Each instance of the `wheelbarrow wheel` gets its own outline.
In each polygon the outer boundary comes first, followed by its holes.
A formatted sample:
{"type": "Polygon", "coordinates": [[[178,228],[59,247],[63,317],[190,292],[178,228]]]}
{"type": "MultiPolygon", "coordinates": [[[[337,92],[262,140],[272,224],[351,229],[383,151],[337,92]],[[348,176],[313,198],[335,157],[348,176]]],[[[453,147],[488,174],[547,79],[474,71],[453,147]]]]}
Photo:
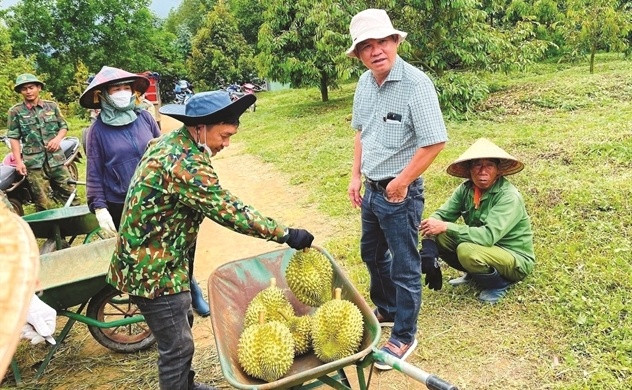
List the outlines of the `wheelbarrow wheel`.
{"type": "Polygon", "coordinates": [[[73,180],[77,181],[79,176],[78,175],[78,168],[75,162],[74,161],[67,166],[67,167],[69,171],[70,175],[73,180]]]}
{"type": "MultiPolygon", "coordinates": [[[[156,340],[145,322],[136,322],[136,323],[110,328],[100,328],[96,326],[88,326],[89,330],[92,335],[99,343],[107,348],[116,352],[129,353],[147,349],[153,345],[156,340]]],[[[88,304],[87,311],[87,316],[102,322],[110,322],[127,318],[141,314],[137,306],[131,302],[128,295],[108,286],[91,298],[88,304]]]]}
{"type": "Polygon", "coordinates": [[[22,203],[19,199],[13,198],[9,198],[9,201],[11,205],[12,205],[14,210],[19,216],[23,216],[24,215],[24,211],[22,203]]]}

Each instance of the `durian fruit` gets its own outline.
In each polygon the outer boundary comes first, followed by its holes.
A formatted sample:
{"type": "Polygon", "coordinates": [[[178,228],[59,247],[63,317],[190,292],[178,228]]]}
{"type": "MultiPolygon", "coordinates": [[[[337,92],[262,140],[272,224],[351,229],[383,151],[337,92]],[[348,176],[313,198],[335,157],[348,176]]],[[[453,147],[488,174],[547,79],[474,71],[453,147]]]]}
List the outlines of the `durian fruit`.
{"type": "Polygon", "coordinates": [[[329,362],[349,356],[357,352],[361,342],[363,334],[363,317],[361,312],[355,304],[346,300],[341,300],[341,289],[336,287],[335,294],[335,298],[327,302],[317,309],[313,316],[312,325],[312,341],[315,354],[322,362],[329,362]]]}
{"type": "Polygon", "coordinates": [[[270,278],[270,286],[258,293],[249,304],[244,315],[244,329],[259,322],[259,312],[264,311],[266,321],[278,321],[286,324],[286,319],[292,318],[295,314],[294,310],[284,293],[283,290],[276,286],[276,278],[270,278]]]}
{"type": "Polygon", "coordinates": [[[287,374],[293,364],[294,358],[294,343],[292,335],[290,331],[286,325],[278,321],[273,321],[265,322],[264,317],[264,312],[261,312],[259,323],[254,324],[243,331],[238,343],[238,361],[246,373],[251,376],[257,378],[270,382],[277,380],[287,374]]]}
{"type": "Polygon", "coordinates": [[[312,345],[311,330],[311,324],[312,320],[310,316],[296,316],[288,320],[287,324],[294,340],[295,356],[298,356],[304,354],[310,350],[312,345]]]}
{"type": "Polygon", "coordinates": [[[305,251],[297,251],[290,260],[287,267],[285,275],[289,288],[299,301],[309,306],[317,307],[330,300],[331,300],[333,285],[333,270],[330,262],[322,253],[316,250],[309,250],[305,251]]]}

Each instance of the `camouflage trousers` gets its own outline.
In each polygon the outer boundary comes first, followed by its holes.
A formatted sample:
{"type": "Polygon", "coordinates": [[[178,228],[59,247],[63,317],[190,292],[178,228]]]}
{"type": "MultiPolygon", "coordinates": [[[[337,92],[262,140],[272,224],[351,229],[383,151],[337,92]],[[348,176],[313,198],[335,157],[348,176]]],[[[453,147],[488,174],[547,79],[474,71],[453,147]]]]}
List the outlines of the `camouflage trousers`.
{"type": "MultiPolygon", "coordinates": [[[[67,181],[72,178],[67,167],[63,165],[51,168],[46,161],[41,169],[29,169],[26,177],[30,187],[36,209],[40,211],[57,207],[55,201],[59,202],[63,205],[75,190],[75,185],[67,184],[67,181]],[[52,189],[53,198],[49,197],[52,189]]],[[[76,196],[72,202],[73,206],[80,205],[79,201],[76,196]]]]}

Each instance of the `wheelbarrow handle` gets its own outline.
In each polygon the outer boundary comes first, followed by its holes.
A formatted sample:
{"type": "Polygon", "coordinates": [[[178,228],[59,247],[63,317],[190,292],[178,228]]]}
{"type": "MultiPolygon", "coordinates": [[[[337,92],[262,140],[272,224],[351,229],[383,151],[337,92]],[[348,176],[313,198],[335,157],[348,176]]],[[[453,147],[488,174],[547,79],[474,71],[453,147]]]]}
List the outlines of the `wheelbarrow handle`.
{"type": "Polygon", "coordinates": [[[372,358],[375,360],[386,364],[420,382],[425,384],[428,389],[435,390],[457,390],[459,388],[442,379],[432,374],[430,374],[402,360],[398,359],[391,355],[372,347],[372,358]]]}

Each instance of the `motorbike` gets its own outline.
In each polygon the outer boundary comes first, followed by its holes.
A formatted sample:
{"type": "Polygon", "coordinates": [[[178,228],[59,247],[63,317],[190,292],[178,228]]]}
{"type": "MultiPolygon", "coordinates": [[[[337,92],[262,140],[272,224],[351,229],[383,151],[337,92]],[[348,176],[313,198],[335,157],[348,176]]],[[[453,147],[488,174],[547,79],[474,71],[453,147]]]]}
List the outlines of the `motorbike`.
{"type": "MultiPolygon", "coordinates": [[[[242,85],[241,88],[244,94],[255,94],[255,92],[263,91],[261,87],[253,83],[247,82],[242,85]]],[[[256,102],[249,107],[253,113],[256,109],[256,102]]]]}
{"type": "MultiPolygon", "coordinates": [[[[29,186],[26,177],[17,172],[16,165],[12,152],[9,151],[0,164],[0,190],[5,192],[16,213],[21,216],[24,215],[24,205],[32,202],[33,197],[29,186]]],[[[80,143],[78,137],[65,137],[60,144],[61,149],[63,150],[66,158],[64,165],[68,167],[71,176],[74,180],[78,180],[78,169],[76,164],[81,162],[82,155],[80,149],[80,143]]],[[[5,135],[0,138],[5,145],[11,150],[10,141],[5,135]]]]}
{"type": "Polygon", "coordinates": [[[186,104],[187,102],[194,93],[191,85],[188,81],[184,80],[179,80],[175,85],[173,92],[174,92],[174,104],[186,104]]]}
{"type": "MultiPolygon", "coordinates": [[[[256,90],[256,86],[251,83],[247,83],[240,85],[236,83],[232,83],[223,89],[228,92],[232,102],[233,101],[237,100],[247,94],[254,94],[256,90]]],[[[256,109],[256,102],[249,107],[250,111],[254,112],[256,109]]]]}

